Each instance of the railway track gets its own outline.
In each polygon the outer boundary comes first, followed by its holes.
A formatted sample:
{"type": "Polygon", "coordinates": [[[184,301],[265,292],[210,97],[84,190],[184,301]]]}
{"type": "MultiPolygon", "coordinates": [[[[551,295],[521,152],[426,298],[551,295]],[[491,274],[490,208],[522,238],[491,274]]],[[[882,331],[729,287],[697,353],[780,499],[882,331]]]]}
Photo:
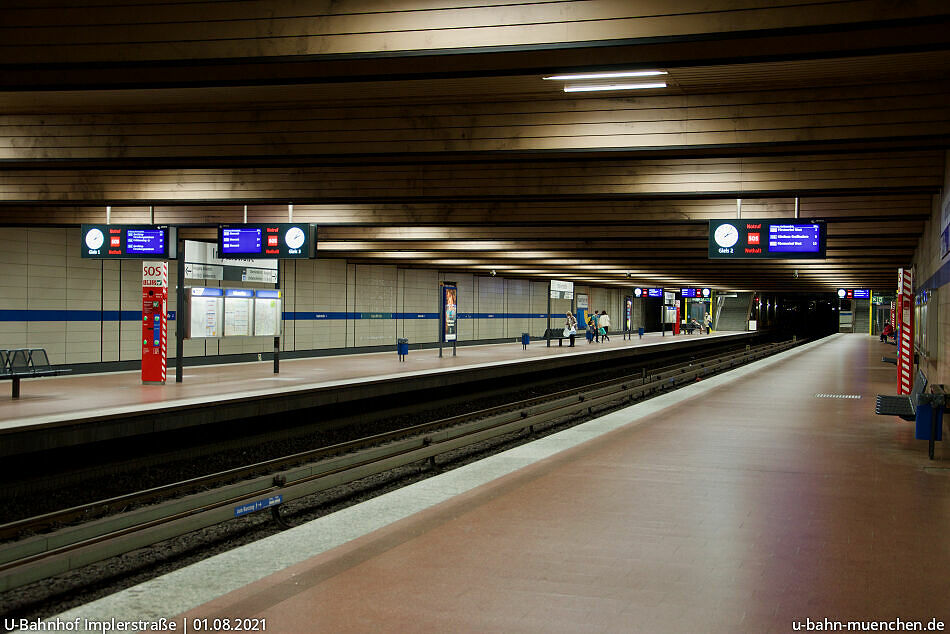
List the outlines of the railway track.
{"type": "Polygon", "coordinates": [[[637,375],[619,378],[409,427],[223,471],[193,479],[0,525],[0,568],[0,593],[261,510],[269,512],[277,523],[285,528],[280,505],[370,476],[422,461],[434,462],[438,455],[525,430],[532,431],[575,417],[642,399],[788,349],[803,342],[787,341],[708,357],[637,375]]]}

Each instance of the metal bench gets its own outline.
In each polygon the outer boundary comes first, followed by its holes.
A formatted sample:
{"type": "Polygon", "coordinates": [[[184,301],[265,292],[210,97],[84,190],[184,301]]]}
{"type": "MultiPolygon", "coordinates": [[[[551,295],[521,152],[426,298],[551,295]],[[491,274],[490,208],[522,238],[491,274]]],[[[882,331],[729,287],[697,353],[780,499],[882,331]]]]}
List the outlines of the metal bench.
{"type": "Polygon", "coordinates": [[[55,369],[51,366],[45,349],[16,349],[12,350],[0,350],[0,362],[2,366],[0,370],[0,379],[12,380],[12,398],[17,399],[20,395],[20,380],[24,378],[37,378],[47,376],[55,376],[71,371],[67,369],[55,369]]]}
{"type": "Polygon", "coordinates": [[[927,387],[927,378],[918,368],[913,388],[910,394],[897,396],[881,395],[877,395],[875,413],[881,415],[886,415],[897,416],[905,420],[911,421],[915,420],[916,414],[916,408],[919,403],[921,395],[927,387]]]}
{"type": "Polygon", "coordinates": [[[564,327],[559,328],[550,328],[546,329],[542,338],[546,340],[550,340],[557,339],[559,342],[559,346],[563,346],[563,340],[570,338],[563,335],[564,327]]]}
{"type": "Polygon", "coordinates": [[[882,362],[896,365],[897,363],[897,359],[895,358],[890,357],[886,356],[882,356],[882,362]]]}

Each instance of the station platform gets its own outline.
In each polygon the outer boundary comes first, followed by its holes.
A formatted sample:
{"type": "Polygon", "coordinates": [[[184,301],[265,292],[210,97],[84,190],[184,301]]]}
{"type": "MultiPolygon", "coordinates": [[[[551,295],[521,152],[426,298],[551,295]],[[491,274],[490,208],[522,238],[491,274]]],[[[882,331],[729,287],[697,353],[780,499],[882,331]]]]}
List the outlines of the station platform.
{"type": "Polygon", "coordinates": [[[273,373],[273,361],[186,367],[182,383],[175,383],[173,370],[166,385],[142,385],[139,370],[23,380],[20,399],[0,395],[0,457],[260,416],[273,416],[308,408],[368,398],[388,398],[401,393],[442,388],[490,378],[516,376],[527,371],[558,369],[585,363],[656,352],[658,345],[665,350],[695,350],[714,341],[752,339],[757,333],[714,332],[707,335],[678,335],[651,333],[624,341],[622,334],[613,335],[609,342],[589,344],[580,336],[574,348],[534,340],[525,350],[520,343],[460,346],[455,357],[449,345],[440,359],[438,349],[411,350],[403,363],[394,352],[281,359],[278,374],[273,373]]]}
{"type": "Polygon", "coordinates": [[[263,619],[268,632],[752,632],[807,631],[809,623],[867,622],[950,621],[945,585],[950,562],[946,528],[950,522],[950,454],[938,444],[938,461],[927,460],[926,442],[913,440],[912,424],[874,414],[874,395],[894,392],[894,367],[880,363],[882,344],[869,336],[838,334],[705,380],[467,466],[434,477],[188,567],[60,615],[59,619],[126,620],[173,618],[191,632],[196,624],[221,628],[222,619],[263,619]]]}

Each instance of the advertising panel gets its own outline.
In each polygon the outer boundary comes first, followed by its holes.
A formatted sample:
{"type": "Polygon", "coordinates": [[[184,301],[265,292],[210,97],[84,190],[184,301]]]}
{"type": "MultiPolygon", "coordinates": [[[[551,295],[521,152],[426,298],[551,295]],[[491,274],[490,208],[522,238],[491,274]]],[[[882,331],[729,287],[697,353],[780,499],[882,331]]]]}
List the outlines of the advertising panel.
{"type": "Polygon", "coordinates": [[[624,304],[625,308],[624,321],[624,331],[630,331],[632,324],[632,310],[633,298],[630,296],[625,296],[625,300],[624,304]]]}
{"type": "Polygon", "coordinates": [[[731,219],[729,220],[709,220],[709,229],[708,258],[713,259],[725,258],[730,259],[824,259],[826,252],[826,228],[824,224],[800,222],[796,219],[731,219]]]}
{"type": "Polygon", "coordinates": [[[443,341],[455,341],[457,338],[457,286],[443,285],[442,290],[443,309],[444,319],[443,341]]]}

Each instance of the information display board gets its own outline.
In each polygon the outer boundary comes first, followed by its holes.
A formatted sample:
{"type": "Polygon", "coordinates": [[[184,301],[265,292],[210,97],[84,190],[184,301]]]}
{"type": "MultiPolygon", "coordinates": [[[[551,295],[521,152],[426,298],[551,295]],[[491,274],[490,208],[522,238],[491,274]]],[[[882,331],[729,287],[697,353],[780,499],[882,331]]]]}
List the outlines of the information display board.
{"type": "Polygon", "coordinates": [[[870,289],[841,289],[838,289],[837,294],[840,299],[870,299],[870,289]]]}
{"type": "Polygon", "coordinates": [[[214,338],[221,337],[223,333],[224,291],[219,288],[193,287],[186,289],[186,306],[188,317],[186,322],[187,328],[184,338],[214,338]]]}
{"type": "Polygon", "coordinates": [[[711,289],[707,288],[681,288],[681,296],[684,298],[706,298],[710,297],[711,293],[711,289]]]}
{"type": "Polygon", "coordinates": [[[258,336],[280,336],[282,323],[281,291],[277,290],[256,290],[255,294],[254,307],[254,324],[253,335],[258,336]]]}
{"type": "Polygon", "coordinates": [[[316,226],[308,223],[271,223],[267,224],[248,224],[218,225],[218,253],[220,258],[285,259],[305,259],[314,257],[316,245],[316,226]]]}
{"type": "Polygon", "coordinates": [[[174,259],[177,255],[177,228],[161,225],[98,225],[82,224],[81,229],[81,257],[95,259],[174,259]]]}
{"type": "Polygon", "coordinates": [[[800,222],[796,219],[731,219],[729,220],[709,220],[709,229],[708,258],[713,259],[824,259],[826,254],[826,228],[824,224],[800,222]]]}
{"type": "Polygon", "coordinates": [[[251,336],[253,332],[253,314],[252,309],[254,301],[254,291],[249,289],[224,289],[224,336],[251,336]]]}

